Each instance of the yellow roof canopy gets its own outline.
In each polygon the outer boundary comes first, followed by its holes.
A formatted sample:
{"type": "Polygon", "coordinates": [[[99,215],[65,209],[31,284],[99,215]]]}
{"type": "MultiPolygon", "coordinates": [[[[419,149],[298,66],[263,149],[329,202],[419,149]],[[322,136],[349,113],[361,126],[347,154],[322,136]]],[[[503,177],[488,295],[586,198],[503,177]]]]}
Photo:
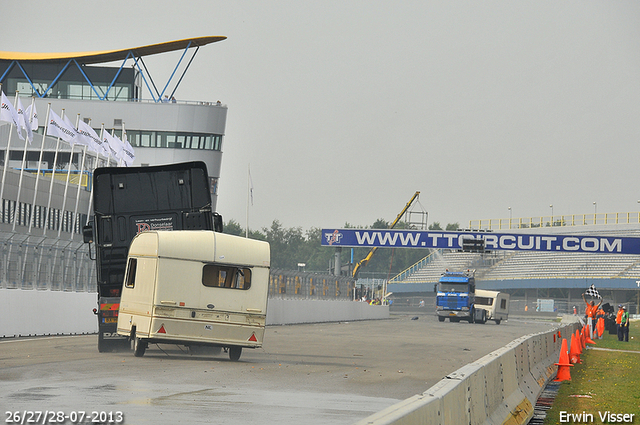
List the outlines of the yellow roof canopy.
{"type": "Polygon", "coordinates": [[[69,60],[74,59],[79,62],[85,64],[94,64],[124,60],[131,51],[137,57],[146,56],[194,47],[202,46],[228,38],[224,36],[207,36],[173,41],[131,48],[116,50],[89,52],[63,53],[29,53],[0,51],[0,60],[27,62],[52,62],[69,60]]]}

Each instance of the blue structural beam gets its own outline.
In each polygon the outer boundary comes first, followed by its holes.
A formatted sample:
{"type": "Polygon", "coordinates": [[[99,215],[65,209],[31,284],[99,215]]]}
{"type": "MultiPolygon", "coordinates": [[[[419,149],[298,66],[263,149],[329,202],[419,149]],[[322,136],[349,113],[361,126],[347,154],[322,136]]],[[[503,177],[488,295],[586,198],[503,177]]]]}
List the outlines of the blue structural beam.
{"type": "Polygon", "coordinates": [[[34,93],[40,98],[45,98],[58,81],[64,74],[73,61],[97,97],[101,100],[106,100],[109,93],[115,84],[128,60],[132,59],[146,86],[155,102],[160,102],[169,85],[174,78],[189,48],[195,47],[194,52],[171,93],[171,96],[173,96],[190,66],[200,46],[192,44],[190,41],[186,47],[163,88],[162,92],[159,92],[146,65],[141,57],[136,58],[133,50],[129,51],[109,85],[105,93],[101,95],[94,84],[85,72],[81,65],[74,59],[69,59],[63,68],[48,86],[46,90],[42,93],[36,88],[31,79],[19,61],[12,60],[0,78],[2,82],[14,65],[18,66],[32,88],[34,93]]]}
{"type": "Polygon", "coordinates": [[[13,66],[17,62],[14,60],[12,60],[7,67],[7,68],[2,75],[1,77],[0,75],[0,81],[4,81],[4,80],[6,76],[9,72],[13,66]]]}

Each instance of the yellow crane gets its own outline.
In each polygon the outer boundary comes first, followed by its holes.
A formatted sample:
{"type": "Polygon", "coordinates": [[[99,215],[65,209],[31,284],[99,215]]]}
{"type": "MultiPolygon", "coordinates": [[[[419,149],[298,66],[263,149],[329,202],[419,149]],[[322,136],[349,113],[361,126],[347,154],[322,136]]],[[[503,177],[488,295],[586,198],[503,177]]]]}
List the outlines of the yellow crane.
{"type": "MultiPolygon", "coordinates": [[[[379,247],[373,247],[369,252],[365,258],[356,263],[353,269],[353,273],[352,275],[354,279],[357,279],[357,276],[361,268],[367,265],[379,247]]],[[[389,226],[388,228],[391,229],[396,225],[418,197],[421,192],[417,191],[415,193],[396,218],[389,226]]]]}

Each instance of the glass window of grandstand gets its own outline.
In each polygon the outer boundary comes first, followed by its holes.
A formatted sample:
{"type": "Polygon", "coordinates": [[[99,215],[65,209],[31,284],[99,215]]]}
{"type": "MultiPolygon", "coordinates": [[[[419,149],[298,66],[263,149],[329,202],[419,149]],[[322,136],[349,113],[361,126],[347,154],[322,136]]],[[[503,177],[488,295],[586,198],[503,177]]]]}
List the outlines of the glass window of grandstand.
{"type": "MultiPolygon", "coordinates": [[[[16,84],[16,89],[20,94],[20,96],[34,96],[35,94],[32,85],[27,82],[22,82],[18,81],[16,84]]],[[[38,82],[34,81],[33,84],[39,91],[44,92],[47,87],[46,83],[42,82],[38,82]]]]}
{"type": "Polygon", "coordinates": [[[145,147],[160,148],[183,149],[208,150],[221,151],[222,135],[193,134],[174,132],[149,131],[127,130],[127,136],[129,141],[133,147],[145,147]]]}
{"type": "MultiPolygon", "coordinates": [[[[130,89],[129,85],[121,84],[114,84],[110,89],[108,85],[95,85],[92,87],[88,84],[59,81],[49,91],[48,82],[38,82],[34,81],[33,85],[40,94],[44,94],[46,91],[48,97],[66,99],[100,100],[105,99],[112,101],[128,101],[130,97],[130,89]]],[[[16,81],[16,90],[23,96],[31,96],[36,95],[31,84],[26,81],[16,81]]]]}
{"type": "Polygon", "coordinates": [[[241,268],[229,266],[224,266],[213,264],[206,264],[203,268],[202,282],[203,286],[245,290],[249,289],[251,285],[251,270],[247,268],[241,268]]]}

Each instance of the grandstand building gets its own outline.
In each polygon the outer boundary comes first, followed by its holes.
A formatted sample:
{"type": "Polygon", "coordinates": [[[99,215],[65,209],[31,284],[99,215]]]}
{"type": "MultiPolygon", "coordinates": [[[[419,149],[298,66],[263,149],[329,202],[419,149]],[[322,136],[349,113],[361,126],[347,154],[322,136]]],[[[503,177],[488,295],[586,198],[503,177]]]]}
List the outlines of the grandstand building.
{"type": "MultiPolygon", "coordinates": [[[[201,100],[179,99],[177,89],[200,47],[224,40],[225,36],[208,36],[118,50],[76,53],[34,53],[0,52],[0,85],[10,102],[14,103],[16,92],[25,108],[34,103],[38,114],[39,126],[30,145],[19,139],[15,126],[0,122],[0,171],[3,177],[0,217],[0,242],[3,246],[0,262],[0,288],[47,289],[74,291],[95,291],[94,267],[87,257],[87,250],[81,239],[81,229],[91,212],[90,198],[92,169],[107,165],[107,158],[43,135],[48,107],[58,115],[65,114],[73,124],[82,119],[100,135],[101,128],[122,138],[124,131],[135,152],[134,166],[146,166],[197,160],[204,161],[208,169],[212,194],[212,210],[216,208],[227,107],[215,99],[201,100]],[[154,82],[144,61],[147,56],[173,52],[180,57],[167,82],[154,82]]],[[[113,158],[109,165],[117,165],[113,158]]]]}
{"type": "MultiPolygon", "coordinates": [[[[612,305],[625,304],[629,306],[632,313],[640,314],[640,255],[605,253],[566,253],[523,251],[496,251],[481,253],[463,252],[441,249],[432,251],[430,255],[390,280],[387,289],[399,298],[432,296],[437,281],[445,270],[458,271],[472,269],[476,270],[477,288],[505,291],[511,294],[512,306],[517,310],[530,309],[534,311],[540,308],[540,300],[554,299],[556,313],[572,313],[574,304],[579,312],[584,311],[583,294],[593,283],[605,300],[612,305]]],[[[605,214],[594,224],[596,217],[574,221],[574,225],[557,226],[530,228],[509,228],[510,233],[612,236],[640,237],[640,227],[638,213],[632,216],[626,215],[626,220],[607,220],[605,214]]]]}

